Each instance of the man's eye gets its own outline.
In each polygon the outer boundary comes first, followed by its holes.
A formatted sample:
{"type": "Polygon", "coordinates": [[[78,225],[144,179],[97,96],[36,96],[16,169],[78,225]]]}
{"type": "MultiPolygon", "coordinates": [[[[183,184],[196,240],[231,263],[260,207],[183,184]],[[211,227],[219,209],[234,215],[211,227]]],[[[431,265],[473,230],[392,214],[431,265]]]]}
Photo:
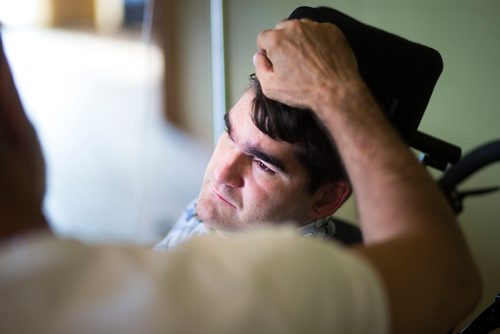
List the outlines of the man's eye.
{"type": "Polygon", "coordinates": [[[254,161],[258,167],[260,169],[266,173],[272,175],[276,174],[275,173],[273,170],[268,167],[267,166],[267,165],[260,160],[254,160],[254,161]]]}
{"type": "Polygon", "coordinates": [[[226,128],[225,132],[224,133],[225,137],[226,135],[227,137],[230,142],[234,142],[230,132],[229,133],[229,129],[226,128]]]}

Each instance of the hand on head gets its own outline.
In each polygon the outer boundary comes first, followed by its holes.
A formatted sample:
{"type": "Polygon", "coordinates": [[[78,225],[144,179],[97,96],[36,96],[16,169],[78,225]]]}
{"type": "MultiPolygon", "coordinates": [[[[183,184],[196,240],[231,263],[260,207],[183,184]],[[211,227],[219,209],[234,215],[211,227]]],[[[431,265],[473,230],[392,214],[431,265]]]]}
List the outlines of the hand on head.
{"type": "Polygon", "coordinates": [[[35,227],[44,227],[46,223],[41,212],[41,208],[45,190],[45,164],[36,132],[25,113],[15,86],[9,66],[2,48],[0,57],[0,238],[13,236],[19,232],[35,227]]]}
{"type": "Polygon", "coordinates": [[[385,283],[391,311],[393,332],[445,332],[470,310],[479,295],[479,276],[462,234],[445,200],[433,181],[391,127],[359,73],[355,56],[342,32],[334,25],[327,23],[317,23],[307,20],[291,20],[279,23],[275,29],[261,32],[256,40],[260,51],[255,57],[256,74],[267,97],[292,106],[311,109],[335,143],[355,191],[360,225],[366,243],[355,250],[370,262],[377,269],[385,283]],[[380,196],[380,189],[384,189],[384,196],[380,196]],[[441,311],[439,319],[433,316],[441,311]]]}
{"type": "Polygon", "coordinates": [[[257,38],[257,44],[260,50],[254,57],[254,61],[256,68],[256,74],[260,81],[265,95],[270,98],[289,105],[314,109],[315,105],[321,101],[325,89],[340,96],[352,85],[361,82],[357,67],[356,59],[348,43],[343,34],[335,25],[328,23],[319,23],[305,19],[283,21],[277,24],[275,29],[267,30],[260,33],[257,38]]]}

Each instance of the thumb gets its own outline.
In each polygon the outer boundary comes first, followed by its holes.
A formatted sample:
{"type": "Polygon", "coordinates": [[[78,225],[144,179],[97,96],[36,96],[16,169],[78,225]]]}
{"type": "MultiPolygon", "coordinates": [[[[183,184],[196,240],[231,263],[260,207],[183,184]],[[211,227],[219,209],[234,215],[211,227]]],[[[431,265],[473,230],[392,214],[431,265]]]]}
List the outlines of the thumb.
{"type": "Polygon", "coordinates": [[[273,68],[272,64],[268,58],[267,58],[263,52],[257,52],[253,57],[253,62],[255,66],[255,72],[257,77],[261,82],[266,80],[273,72],[273,68]]]}

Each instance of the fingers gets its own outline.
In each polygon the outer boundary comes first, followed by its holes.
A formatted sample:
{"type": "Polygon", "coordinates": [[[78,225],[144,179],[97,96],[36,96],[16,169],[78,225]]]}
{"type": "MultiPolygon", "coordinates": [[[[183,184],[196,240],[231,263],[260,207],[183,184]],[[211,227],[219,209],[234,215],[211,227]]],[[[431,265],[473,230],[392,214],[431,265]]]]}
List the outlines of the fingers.
{"type": "Polygon", "coordinates": [[[259,52],[267,53],[266,52],[268,51],[266,51],[268,47],[270,44],[271,35],[273,34],[273,29],[268,29],[261,31],[257,36],[257,46],[260,51],[259,52]]]}
{"type": "Polygon", "coordinates": [[[263,52],[258,52],[253,56],[253,60],[255,67],[255,72],[257,77],[261,82],[266,80],[272,73],[273,71],[273,67],[271,62],[270,61],[263,52]]]}
{"type": "Polygon", "coordinates": [[[297,24],[298,22],[306,24],[315,24],[316,22],[306,18],[302,18],[304,19],[297,19],[289,20],[289,19],[281,21],[275,25],[275,29],[283,29],[290,25],[297,24]]]}
{"type": "Polygon", "coordinates": [[[279,22],[275,25],[275,29],[282,29],[286,26],[289,21],[290,20],[284,20],[279,22]]]}
{"type": "Polygon", "coordinates": [[[274,29],[266,29],[260,32],[257,37],[257,44],[260,50],[267,50],[270,45],[275,45],[277,41],[279,41],[280,36],[283,32],[283,31],[288,25],[293,24],[292,22],[298,20],[285,20],[280,22],[276,25],[274,29]]]}
{"type": "Polygon", "coordinates": [[[275,33],[275,29],[267,29],[258,34],[257,39],[257,43],[259,50],[253,57],[253,62],[255,66],[255,72],[257,77],[261,82],[268,78],[272,74],[273,70],[273,66],[271,61],[268,57],[268,52],[267,54],[268,47],[272,47],[275,33]]]}
{"type": "Polygon", "coordinates": [[[317,23],[313,21],[306,19],[299,20],[285,20],[278,23],[275,27],[275,29],[268,29],[264,30],[258,34],[257,39],[257,45],[260,50],[264,50],[267,54],[269,59],[272,59],[271,48],[276,47],[281,45],[284,40],[296,39],[301,37],[304,33],[303,29],[310,25],[317,25],[317,23]]]}

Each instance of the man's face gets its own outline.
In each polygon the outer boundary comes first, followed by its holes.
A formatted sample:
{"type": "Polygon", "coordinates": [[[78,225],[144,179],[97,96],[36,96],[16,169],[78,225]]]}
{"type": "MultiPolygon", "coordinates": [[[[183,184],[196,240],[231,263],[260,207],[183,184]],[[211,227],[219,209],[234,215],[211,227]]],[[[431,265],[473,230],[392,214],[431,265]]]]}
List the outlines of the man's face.
{"type": "Polygon", "coordinates": [[[221,136],[206,170],[197,205],[198,216],[208,228],[224,231],[234,231],[265,223],[274,223],[291,222],[303,224],[311,220],[309,216],[313,198],[307,190],[308,175],[305,169],[297,160],[293,151],[293,144],[275,141],[260,131],[254,124],[251,118],[252,103],[254,94],[248,90],[230,111],[227,120],[227,132],[221,136]]]}

